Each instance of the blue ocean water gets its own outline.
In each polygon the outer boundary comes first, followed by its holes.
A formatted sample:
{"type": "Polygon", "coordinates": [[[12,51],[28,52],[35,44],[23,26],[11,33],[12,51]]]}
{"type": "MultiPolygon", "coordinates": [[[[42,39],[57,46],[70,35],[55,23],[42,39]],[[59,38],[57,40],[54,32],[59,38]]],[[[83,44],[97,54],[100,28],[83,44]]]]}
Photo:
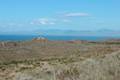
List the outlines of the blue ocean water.
{"type": "Polygon", "coordinates": [[[39,36],[33,35],[0,35],[0,41],[17,41],[28,40],[32,40],[34,38],[39,37],[43,37],[48,39],[49,40],[87,40],[98,41],[107,39],[111,39],[113,37],[108,37],[94,36],[55,36],[45,35],[47,36],[43,35],[39,36]]]}

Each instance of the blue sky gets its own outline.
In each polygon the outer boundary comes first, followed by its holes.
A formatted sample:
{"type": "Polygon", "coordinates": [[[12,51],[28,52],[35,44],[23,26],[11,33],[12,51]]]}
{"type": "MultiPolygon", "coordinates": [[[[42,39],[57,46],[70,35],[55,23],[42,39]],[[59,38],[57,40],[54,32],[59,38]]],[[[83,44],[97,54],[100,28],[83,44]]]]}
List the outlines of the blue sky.
{"type": "Polygon", "coordinates": [[[45,29],[51,29],[70,30],[90,30],[109,29],[120,30],[120,0],[0,0],[0,34],[24,34],[28,33],[29,34],[33,34],[40,30],[45,29]]]}

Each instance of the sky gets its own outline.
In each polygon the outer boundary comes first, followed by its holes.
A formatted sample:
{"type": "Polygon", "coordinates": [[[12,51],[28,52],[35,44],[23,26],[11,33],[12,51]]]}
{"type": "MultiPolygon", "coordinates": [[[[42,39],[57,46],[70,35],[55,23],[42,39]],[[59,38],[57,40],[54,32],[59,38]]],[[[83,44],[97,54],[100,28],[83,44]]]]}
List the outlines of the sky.
{"type": "Polygon", "coordinates": [[[51,29],[60,30],[100,30],[105,29],[116,30],[120,30],[120,0],[0,0],[0,34],[34,34],[38,32],[40,31],[38,30],[53,30],[51,29]]]}

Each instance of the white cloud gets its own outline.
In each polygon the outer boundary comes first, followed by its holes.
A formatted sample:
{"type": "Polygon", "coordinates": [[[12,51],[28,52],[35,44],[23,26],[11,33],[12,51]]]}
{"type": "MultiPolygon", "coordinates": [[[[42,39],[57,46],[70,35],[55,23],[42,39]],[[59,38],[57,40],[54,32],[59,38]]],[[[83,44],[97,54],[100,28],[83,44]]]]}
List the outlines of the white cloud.
{"type": "Polygon", "coordinates": [[[55,23],[55,19],[42,18],[38,18],[40,19],[33,20],[30,24],[41,25],[54,25],[55,23]]]}
{"type": "Polygon", "coordinates": [[[63,16],[68,17],[82,17],[89,16],[89,14],[87,13],[67,13],[63,16]]]}

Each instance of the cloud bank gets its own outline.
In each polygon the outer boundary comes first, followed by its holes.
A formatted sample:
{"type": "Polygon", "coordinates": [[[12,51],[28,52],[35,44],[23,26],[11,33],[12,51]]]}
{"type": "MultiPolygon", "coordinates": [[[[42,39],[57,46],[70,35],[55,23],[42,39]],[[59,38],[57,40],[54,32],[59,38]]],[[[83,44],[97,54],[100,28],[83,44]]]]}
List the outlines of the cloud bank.
{"type": "Polygon", "coordinates": [[[87,13],[83,13],[79,12],[75,13],[76,12],[73,12],[69,13],[65,13],[60,15],[64,17],[60,18],[62,17],[56,17],[54,16],[50,18],[46,18],[42,17],[44,18],[39,18],[32,21],[30,24],[35,25],[54,25],[58,23],[61,23],[59,24],[64,23],[69,23],[73,22],[72,19],[73,18],[67,18],[70,17],[86,17],[90,15],[87,13]]]}
{"type": "Polygon", "coordinates": [[[85,17],[90,15],[87,13],[67,13],[63,16],[68,17],[85,17]]]}
{"type": "Polygon", "coordinates": [[[43,18],[39,18],[39,19],[34,20],[30,23],[32,24],[39,25],[54,25],[55,23],[55,19],[51,19],[43,18]]]}

